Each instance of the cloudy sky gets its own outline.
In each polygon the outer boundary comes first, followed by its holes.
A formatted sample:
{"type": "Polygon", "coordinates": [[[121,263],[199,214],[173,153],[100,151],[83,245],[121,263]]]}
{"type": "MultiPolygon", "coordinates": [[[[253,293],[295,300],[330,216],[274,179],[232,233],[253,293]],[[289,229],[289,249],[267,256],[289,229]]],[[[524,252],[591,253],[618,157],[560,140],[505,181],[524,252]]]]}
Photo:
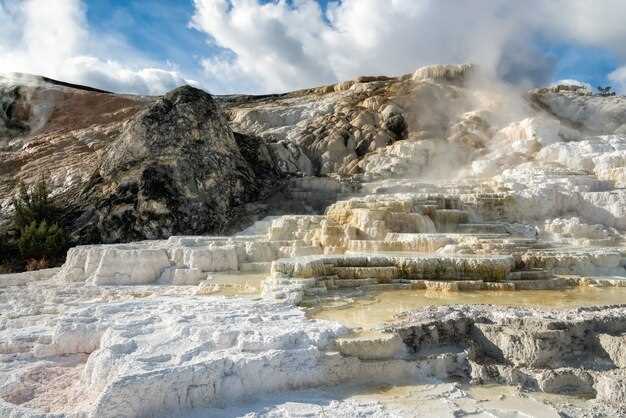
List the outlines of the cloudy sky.
{"type": "Polygon", "coordinates": [[[527,85],[545,85],[562,79],[577,80],[594,85],[613,85],[619,92],[626,93],[626,0],[228,0],[0,0],[0,72],[27,72],[119,92],[158,94],[184,83],[194,84],[214,93],[256,93],[279,92],[375,74],[396,75],[411,72],[420,66],[436,63],[477,63],[494,76],[509,82],[527,85]]]}

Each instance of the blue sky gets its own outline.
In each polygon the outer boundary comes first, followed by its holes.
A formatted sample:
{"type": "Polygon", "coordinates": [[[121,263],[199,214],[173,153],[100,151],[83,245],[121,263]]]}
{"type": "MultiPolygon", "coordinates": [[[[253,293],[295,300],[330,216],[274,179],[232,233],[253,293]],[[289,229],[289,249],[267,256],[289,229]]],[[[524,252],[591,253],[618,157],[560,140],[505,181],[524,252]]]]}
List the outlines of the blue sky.
{"type": "Polygon", "coordinates": [[[193,0],[88,0],[86,4],[87,18],[90,26],[99,31],[112,31],[124,37],[130,45],[146,54],[146,56],[156,61],[175,63],[182,68],[194,68],[200,56],[211,52],[207,42],[206,35],[187,26],[194,13],[193,0]]]}
{"type": "Polygon", "coordinates": [[[539,46],[545,50],[547,54],[554,57],[555,61],[555,66],[553,71],[552,80],[554,81],[566,79],[573,79],[588,83],[593,87],[609,85],[612,82],[607,79],[607,75],[614,71],[619,67],[617,59],[611,51],[601,48],[586,47],[574,44],[560,44],[540,43],[539,46]]]}
{"type": "MultiPolygon", "coordinates": [[[[86,2],[87,17],[90,26],[101,31],[113,31],[126,39],[130,45],[146,54],[146,56],[156,61],[173,63],[182,68],[192,69],[197,65],[199,58],[218,50],[208,43],[206,34],[192,28],[188,24],[194,14],[193,0],[90,0],[86,2]]],[[[618,62],[611,52],[600,48],[592,48],[565,43],[551,43],[549,39],[540,39],[535,41],[537,46],[556,62],[550,76],[552,81],[567,79],[576,79],[593,85],[608,84],[607,75],[618,67],[618,62]]],[[[329,0],[319,0],[319,4],[325,9],[329,0]]],[[[272,0],[264,0],[259,3],[270,3],[272,0]]]]}
{"type": "Polygon", "coordinates": [[[626,91],[626,31],[620,17],[626,15],[626,2],[619,0],[601,0],[593,5],[587,0],[528,0],[522,3],[503,0],[388,0],[54,0],[0,1],[0,29],[0,53],[0,71],[30,72],[123,92],[156,94],[182,83],[192,83],[216,93],[261,93],[282,91],[338,81],[365,74],[404,74],[426,64],[476,62],[500,78],[527,86],[541,85],[565,79],[576,80],[595,86],[612,84],[620,93],[626,91]]]}
{"type": "MultiPolygon", "coordinates": [[[[126,38],[130,44],[156,61],[172,63],[181,68],[193,70],[201,56],[209,55],[220,49],[212,47],[208,42],[206,34],[192,28],[188,25],[195,11],[193,0],[90,0],[86,2],[88,19],[90,25],[101,30],[113,30],[126,38]]],[[[610,84],[607,75],[619,67],[618,61],[611,51],[601,48],[585,46],[542,38],[534,41],[537,48],[554,62],[549,75],[550,81],[569,79],[579,80],[594,86],[610,84]]],[[[319,0],[321,6],[325,11],[329,0],[319,0]]],[[[261,0],[260,3],[271,3],[272,0],[261,0]]]]}

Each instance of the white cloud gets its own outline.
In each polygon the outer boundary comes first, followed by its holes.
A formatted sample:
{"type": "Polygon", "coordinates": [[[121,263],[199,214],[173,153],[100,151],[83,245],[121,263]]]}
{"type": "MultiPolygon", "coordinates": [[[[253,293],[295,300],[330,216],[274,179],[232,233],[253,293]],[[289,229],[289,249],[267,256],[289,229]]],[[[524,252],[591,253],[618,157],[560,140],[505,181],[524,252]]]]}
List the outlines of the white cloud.
{"type": "Polygon", "coordinates": [[[111,91],[120,92],[130,92],[142,94],[161,94],[183,84],[197,84],[193,81],[184,79],[178,72],[165,70],[157,68],[128,68],[116,61],[104,60],[90,56],[74,56],[65,61],[67,68],[62,74],[70,80],[80,80],[81,83],[111,91]]]}
{"type": "Polygon", "coordinates": [[[608,78],[611,82],[615,83],[615,90],[620,93],[626,93],[626,66],[622,66],[609,74],[608,78]]]}
{"type": "Polygon", "coordinates": [[[626,13],[626,2],[622,0],[605,0],[598,2],[583,0],[534,0],[520,1],[498,0],[385,0],[345,0],[331,2],[325,15],[315,0],[276,0],[262,5],[256,0],[194,0],[195,10],[191,25],[207,34],[209,42],[230,52],[224,59],[212,57],[209,65],[204,66],[214,84],[228,85],[233,89],[246,85],[260,92],[281,91],[342,80],[365,74],[402,74],[425,64],[472,62],[477,63],[495,75],[520,82],[548,82],[554,62],[552,58],[530,47],[532,38],[539,36],[577,43],[581,45],[608,48],[626,61],[626,27],[621,21],[626,13]],[[222,75],[219,70],[225,67],[229,70],[222,75]],[[232,74],[237,74],[236,80],[228,79],[232,74]]]}
{"type": "Polygon", "coordinates": [[[187,82],[177,70],[156,68],[153,64],[141,59],[141,54],[126,45],[113,35],[98,33],[91,33],[86,21],[84,5],[81,0],[26,0],[19,2],[12,0],[0,0],[0,72],[25,72],[114,91],[145,94],[159,94],[187,82]],[[123,51],[123,55],[115,59],[111,57],[112,51],[123,51]]]}
{"type": "MultiPolygon", "coordinates": [[[[0,72],[16,71],[33,73],[110,90],[148,94],[158,94],[189,81],[185,75],[194,74],[201,86],[213,92],[278,92],[350,79],[359,75],[378,74],[394,75],[411,72],[420,66],[429,64],[473,62],[479,64],[493,75],[520,83],[546,83],[550,81],[556,59],[532,47],[534,39],[541,38],[609,49],[626,66],[626,27],[621,21],[626,14],[626,0],[551,0],[474,0],[331,0],[325,11],[315,0],[275,0],[261,4],[256,0],[194,0],[194,13],[190,26],[204,33],[212,46],[197,62],[197,68],[180,69],[174,65],[150,61],[142,52],[129,45],[120,34],[95,32],[86,21],[85,0],[0,0],[0,72]]],[[[622,91],[626,90],[623,72],[619,68],[610,77],[622,91]]]]}
{"type": "MultiPolygon", "coordinates": [[[[307,86],[320,80],[333,81],[335,76],[330,68],[317,58],[324,52],[320,47],[319,36],[324,36],[327,26],[322,20],[321,8],[315,1],[296,1],[296,7],[292,8],[285,2],[271,3],[260,5],[254,0],[245,0],[237,2],[232,9],[227,1],[196,1],[197,12],[193,19],[193,25],[198,29],[206,31],[214,37],[217,43],[235,52],[237,57],[214,58],[203,63],[210,76],[221,76],[214,70],[228,67],[236,74],[245,75],[251,83],[257,84],[257,80],[249,76],[256,73],[275,88],[282,89],[307,86]]],[[[230,71],[223,76],[231,77],[230,71]]]]}
{"type": "Polygon", "coordinates": [[[202,59],[200,63],[203,74],[202,86],[209,91],[214,92],[232,92],[234,86],[237,86],[239,92],[254,92],[257,88],[257,84],[248,78],[248,75],[243,71],[238,63],[228,58],[217,56],[202,59]]]}
{"type": "MultiPolygon", "coordinates": [[[[610,49],[622,59],[626,59],[626,25],[624,25],[624,16],[626,16],[626,2],[622,0],[599,0],[595,1],[583,0],[565,0],[542,1],[528,8],[540,22],[542,31],[550,35],[556,36],[585,45],[610,49]]],[[[526,2],[518,2],[522,5],[526,2]]]]}

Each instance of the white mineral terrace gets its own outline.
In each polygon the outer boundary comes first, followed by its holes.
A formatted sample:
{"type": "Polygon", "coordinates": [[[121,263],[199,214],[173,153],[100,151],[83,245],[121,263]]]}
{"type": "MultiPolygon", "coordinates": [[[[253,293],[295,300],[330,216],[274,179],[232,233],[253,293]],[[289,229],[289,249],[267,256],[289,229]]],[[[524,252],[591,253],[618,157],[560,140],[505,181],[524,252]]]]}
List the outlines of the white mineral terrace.
{"type": "MultiPolygon", "coordinates": [[[[0,417],[88,417],[323,416],[457,416],[506,417],[620,416],[626,399],[626,306],[598,309],[578,307],[626,303],[625,254],[618,207],[606,205],[623,197],[582,195],[594,192],[579,186],[579,211],[569,211],[574,203],[555,200],[552,217],[536,204],[555,191],[547,187],[533,193],[500,193],[498,186],[426,185],[402,181],[367,185],[369,195],[342,200],[328,207],[324,215],[288,215],[261,221],[242,234],[229,237],[173,236],[167,240],[71,248],[62,268],[0,276],[0,417]],[[607,224],[594,223],[602,211],[616,214],[607,224]],[[472,306],[444,308],[442,304],[495,304],[488,308],[472,306]]],[[[578,182],[570,174],[559,177],[559,182],[578,182]]]]}

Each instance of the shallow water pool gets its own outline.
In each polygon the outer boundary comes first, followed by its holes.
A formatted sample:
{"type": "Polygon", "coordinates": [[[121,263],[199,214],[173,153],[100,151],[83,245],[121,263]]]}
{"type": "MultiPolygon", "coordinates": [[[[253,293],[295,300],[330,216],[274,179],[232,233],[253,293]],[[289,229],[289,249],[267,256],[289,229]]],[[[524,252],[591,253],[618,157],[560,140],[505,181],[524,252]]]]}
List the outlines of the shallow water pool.
{"type": "Polygon", "coordinates": [[[333,297],[323,301],[309,312],[310,318],[334,320],[350,327],[372,328],[392,319],[396,314],[426,306],[433,305],[466,304],[489,304],[515,306],[530,306],[561,309],[585,306],[626,304],[626,288],[620,287],[604,288],[580,287],[571,289],[559,290],[497,291],[445,292],[422,290],[392,290],[351,296],[338,293],[333,297]]]}

